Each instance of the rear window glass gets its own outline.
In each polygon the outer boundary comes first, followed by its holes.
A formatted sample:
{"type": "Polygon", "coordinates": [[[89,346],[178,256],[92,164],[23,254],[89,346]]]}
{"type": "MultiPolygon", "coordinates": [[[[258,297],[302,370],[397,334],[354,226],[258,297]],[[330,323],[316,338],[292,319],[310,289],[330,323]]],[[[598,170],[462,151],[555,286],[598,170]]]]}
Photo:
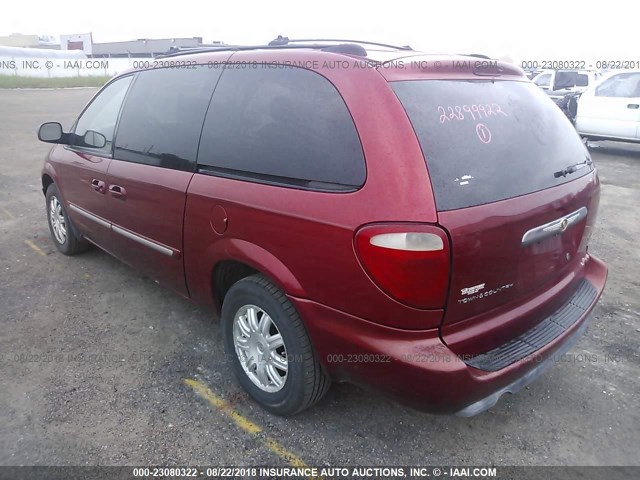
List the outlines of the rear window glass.
{"type": "Polygon", "coordinates": [[[467,81],[435,80],[398,81],[391,84],[404,107],[415,130],[427,163],[438,210],[451,210],[489,203],[538,191],[573,180],[588,173],[592,168],[587,165],[581,166],[576,172],[556,177],[554,173],[559,172],[574,164],[585,162],[589,155],[570,122],[542,90],[529,82],[478,80],[467,81]]]}

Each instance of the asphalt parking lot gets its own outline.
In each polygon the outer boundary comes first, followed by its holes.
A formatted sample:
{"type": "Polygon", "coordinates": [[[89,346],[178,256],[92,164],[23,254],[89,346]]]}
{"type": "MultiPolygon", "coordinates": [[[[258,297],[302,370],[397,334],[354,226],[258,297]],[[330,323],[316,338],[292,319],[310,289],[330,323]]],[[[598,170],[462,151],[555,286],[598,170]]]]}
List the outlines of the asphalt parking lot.
{"type": "Polygon", "coordinates": [[[285,465],[303,462],[309,465],[637,465],[640,441],[640,245],[640,145],[602,144],[591,149],[602,179],[602,193],[598,225],[589,250],[609,264],[608,284],[586,336],[549,373],[515,396],[505,396],[493,409],[473,418],[443,417],[418,412],[351,385],[335,385],[318,406],[291,419],[272,416],[254,404],[236,383],[223,357],[219,328],[214,315],[176,296],[96,248],[76,258],[59,255],[49,237],[39,173],[48,146],[37,141],[36,132],[40,122],[58,120],[67,129],[95,89],[0,91],[0,465],[285,465]]]}

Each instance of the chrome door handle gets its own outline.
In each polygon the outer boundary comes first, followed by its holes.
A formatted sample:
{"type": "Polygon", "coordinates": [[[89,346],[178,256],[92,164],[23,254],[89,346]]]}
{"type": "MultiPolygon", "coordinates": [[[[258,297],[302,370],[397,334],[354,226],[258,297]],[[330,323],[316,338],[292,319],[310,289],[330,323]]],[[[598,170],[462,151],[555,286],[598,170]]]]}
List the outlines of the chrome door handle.
{"type": "Polygon", "coordinates": [[[125,188],[117,185],[111,185],[109,188],[109,192],[113,197],[118,198],[124,199],[125,198],[127,193],[126,192],[125,188]]]}
{"type": "Polygon", "coordinates": [[[105,182],[97,179],[93,179],[91,183],[92,187],[98,192],[104,194],[106,190],[106,186],[105,182]]]}

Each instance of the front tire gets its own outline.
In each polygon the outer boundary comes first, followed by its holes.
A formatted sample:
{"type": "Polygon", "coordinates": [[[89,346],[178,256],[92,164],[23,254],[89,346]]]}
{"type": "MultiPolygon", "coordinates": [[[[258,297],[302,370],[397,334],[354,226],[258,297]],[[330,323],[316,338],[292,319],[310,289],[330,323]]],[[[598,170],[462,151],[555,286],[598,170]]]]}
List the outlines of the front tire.
{"type": "Polygon", "coordinates": [[[261,275],[254,275],[235,282],[226,295],[222,307],[221,324],[225,350],[240,384],[261,406],[275,414],[286,416],[295,414],[314,405],[323,397],[330,385],[330,380],[319,363],[303,323],[293,305],[282,291],[261,275]]]}
{"type": "Polygon", "coordinates": [[[47,216],[51,236],[56,246],[60,252],[66,255],[74,255],[86,251],[88,247],[88,242],[77,235],[75,230],[68,216],[61,196],[55,184],[51,184],[47,189],[46,194],[47,216]]]}

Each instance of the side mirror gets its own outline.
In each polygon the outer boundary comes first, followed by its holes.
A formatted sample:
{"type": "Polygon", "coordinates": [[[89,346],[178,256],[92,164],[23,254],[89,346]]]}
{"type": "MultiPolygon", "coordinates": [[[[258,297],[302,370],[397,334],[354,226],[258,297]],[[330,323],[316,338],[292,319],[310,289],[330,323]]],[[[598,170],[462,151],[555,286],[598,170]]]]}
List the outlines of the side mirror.
{"type": "Polygon", "coordinates": [[[64,143],[63,138],[64,136],[62,126],[59,122],[48,122],[41,125],[38,132],[38,140],[48,143],[64,143]]]}
{"type": "Polygon", "coordinates": [[[102,134],[98,132],[91,130],[87,130],[85,134],[82,138],[83,146],[91,148],[101,148],[105,147],[106,143],[106,137],[102,134]]]}
{"type": "Polygon", "coordinates": [[[57,122],[48,122],[41,125],[38,132],[38,139],[47,143],[70,145],[75,145],[79,147],[98,148],[102,148],[106,146],[107,141],[105,136],[99,132],[88,129],[82,137],[73,133],[64,133],[61,124],[57,122]]]}

